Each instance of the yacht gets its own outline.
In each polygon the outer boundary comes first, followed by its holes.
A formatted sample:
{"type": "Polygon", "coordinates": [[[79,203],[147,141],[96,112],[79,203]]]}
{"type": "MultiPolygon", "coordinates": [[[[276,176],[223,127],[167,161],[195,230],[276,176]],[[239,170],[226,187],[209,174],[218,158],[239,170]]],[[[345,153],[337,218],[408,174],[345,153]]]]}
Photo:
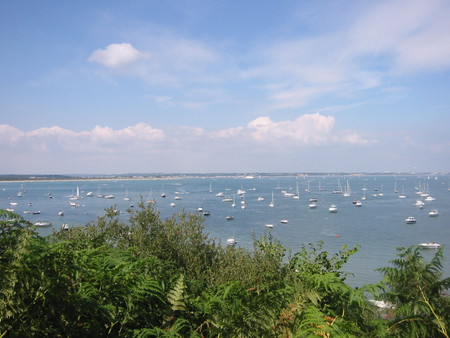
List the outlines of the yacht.
{"type": "Polygon", "coordinates": [[[236,239],[234,238],[228,238],[227,241],[227,245],[231,246],[235,246],[237,243],[236,239]]]}
{"type": "Polygon", "coordinates": [[[317,203],[316,202],[312,202],[309,204],[309,208],[312,209],[317,208],[317,203]]]}
{"type": "Polygon", "coordinates": [[[406,218],[405,221],[406,224],[412,224],[416,223],[416,219],[412,216],[410,216],[406,218]]]}
{"type": "Polygon", "coordinates": [[[424,249],[436,249],[440,247],[441,245],[435,242],[427,242],[425,243],[418,244],[420,245],[418,246],[424,249]]]}
{"type": "Polygon", "coordinates": [[[337,211],[337,206],[333,204],[333,206],[332,204],[329,208],[329,212],[332,213],[336,213],[337,211]]]}
{"type": "Polygon", "coordinates": [[[439,215],[439,211],[435,209],[432,210],[428,213],[430,217],[435,217],[439,215]]]}

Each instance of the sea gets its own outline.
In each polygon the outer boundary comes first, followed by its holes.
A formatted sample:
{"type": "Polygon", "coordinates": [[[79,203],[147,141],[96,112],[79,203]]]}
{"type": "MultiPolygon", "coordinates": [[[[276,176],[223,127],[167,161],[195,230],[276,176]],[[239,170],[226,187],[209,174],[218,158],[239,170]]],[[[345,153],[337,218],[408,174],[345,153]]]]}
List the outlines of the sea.
{"type": "MultiPolygon", "coordinates": [[[[346,282],[355,287],[380,282],[383,276],[375,269],[390,266],[389,262],[397,257],[397,248],[414,246],[426,242],[437,242],[444,247],[443,279],[450,276],[450,176],[404,175],[271,175],[239,176],[182,176],[169,178],[135,179],[96,179],[0,182],[0,209],[11,209],[33,223],[43,221],[50,222],[52,226],[36,227],[42,237],[61,230],[62,223],[72,227],[85,226],[105,214],[105,209],[112,207],[119,212],[122,219],[127,221],[127,208],[136,208],[140,201],[155,201],[155,207],[163,220],[181,211],[200,213],[204,219],[205,232],[218,243],[226,245],[228,238],[234,238],[238,246],[252,250],[254,237],[258,238],[270,233],[286,247],[288,256],[300,251],[303,245],[323,241],[324,247],[331,255],[337,252],[345,245],[350,248],[359,245],[359,251],[353,255],[343,269],[350,274],[346,282]],[[417,221],[413,224],[406,224],[405,219],[412,215],[417,221]],[[429,216],[430,210],[438,210],[440,215],[433,217],[429,216]],[[332,205],[337,206],[337,212],[331,213],[328,208],[332,205]],[[309,206],[313,200],[317,200],[315,209],[309,206]],[[357,207],[356,201],[360,201],[361,205],[357,207]]],[[[435,255],[436,249],[422,249],[424,258],[429,260],[435,255]]]]}

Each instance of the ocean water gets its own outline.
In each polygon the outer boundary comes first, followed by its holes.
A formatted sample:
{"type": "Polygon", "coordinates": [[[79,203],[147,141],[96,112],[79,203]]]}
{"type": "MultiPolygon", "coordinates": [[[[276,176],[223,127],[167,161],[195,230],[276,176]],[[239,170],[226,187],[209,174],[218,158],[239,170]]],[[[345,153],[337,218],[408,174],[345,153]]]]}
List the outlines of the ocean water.
{"type": "MultiPolygon", "coordinates": [[[[205,231],[217,242],[224,244],[228,238],[233,237],[237,240],[237,245],[251,249],[253,235],[259,237],[269,231],[287,248],[294,253],[298,252],[303,244],[324,241],[324,248],[332,253],[336,252],[344,245],[351,247],[359,244],[360,250],[351,257],[343,269],[354,274],[346,280],[353,286],[379,282],[382,277],[375,269],[389,265],[389,261],[396,258],[396,248],[434,241],[444,245],[444,277],[450,276],[450,178],[446,176],[313,176],[305,177],[283,176],[257,177],[252,179],[241,177],[217,177],[139,180],[97,180],[18,182],[0,182],[0,209],[13,208],[15,212],[34,223],[38,221],[51,221],[53,226],[38,228],[39,233],[45,236],[60,228],[63,223],[73,226],[83,226],[103,215],[107,207],[113,207],[124,213],[120,216],[126,221],[128,215],[123,211],[142,200],[156,199],[156,207],[163,219],[182,210],[197,212],[199,207],[211,213],[204,217],[205,231]],[[79,207],[69,206],[70,197],[76,194],[77,186],[80,191],[79,207]],[[345,189],[347,181],[352,195],[332,194],[332,190],[345,189]],[[435,200],[429,201],[417,194],[418,190],[427,191],[435,200]],[[404,219],[413,215],[417,220],[417,224],[406,224],[404,219]],[[317,209],[309,208],[310,198],[317,198],[317,209]],[[430,217],[427,213],[433,209],[439,210],[439,217],[430,217]],[[330,213],[328,209],[332,203],[338,207],[337,213],[330,213]],[[221,200],[226,197],[234,198],[236,206],[221,200]],[[106,195],[114,195],[114,199],[97,198],[98,193],[106,195]],[[415,205],[417,199],[425,202],[422,210],[415,205]],[[352,203],[363,198],[361,208],[352,203]],[[274,193],[274,207],[268,207],[274,193]],[[291,195],[297,193],[297,185],[300,198],[296,199],[291,195]],[[245,190],[245,196],[238,195],[238,190],[245,190]],[[93,197],[86,197],[87,192],[93,192],[93,197]],[[233,216],[235,220],[227,220],[226,216],[233,216]],[[64,216],[57,215],[60,210],[64,211],[64,216]],[[131,201],[123,200],[127,194],[131,201]],[[16,195],[23,190],[22,198],[16,195]],[[266,224],[272,224],[273,228],[269,229],[266,224]],[[407,198],[399,198],[403,193],[407,198]],[[224,196],[218,197],[221,192],[224,196]]],[[[423,250],[424,258],[432,258],[435,249],[423,250]]]]}

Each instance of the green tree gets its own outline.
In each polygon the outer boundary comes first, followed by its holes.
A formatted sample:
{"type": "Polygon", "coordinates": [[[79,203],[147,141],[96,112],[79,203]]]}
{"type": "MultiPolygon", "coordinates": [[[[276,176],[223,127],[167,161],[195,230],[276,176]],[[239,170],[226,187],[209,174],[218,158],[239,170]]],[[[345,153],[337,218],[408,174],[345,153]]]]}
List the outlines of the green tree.
{"type": "Polygon", "coordinates": [[[450,300],[448,296],[444,295],[444,291],[450,289],[450,278],[442,279],[442,271],[443,249],[439,248],[431,261],[427,262],[423,257],[419,247],[410,247],[408,248],[398,248],[398,258],[391,261],[392,266],[379,269],[384,275],[384,281],[380,297],[392,305],[393,318],[388,332],[393,335],[399,336],[422,337],[437,337],[442,336],[449,337],[450,309],[450,300]]]}

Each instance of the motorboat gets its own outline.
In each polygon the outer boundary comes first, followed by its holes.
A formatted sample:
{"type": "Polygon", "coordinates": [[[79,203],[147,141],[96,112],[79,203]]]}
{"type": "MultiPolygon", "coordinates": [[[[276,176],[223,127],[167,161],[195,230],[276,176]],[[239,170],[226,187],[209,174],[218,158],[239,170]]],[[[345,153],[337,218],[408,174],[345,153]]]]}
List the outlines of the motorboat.
{"type": "Polygon", "coordinates": [[[316,202],[312,202],[309,204],[309,208],[312,209],[317,208],[317,203],[316,202]]]}
{"type": "Polygon", "coordinates": [[[337,210],[337,206],[333,204],[333,206],[332,204],[329,208],[329,212],[331,213],[335,213],[339,210],[337,210]]]}
{"type": "Polygon", "coordinates": [[[435,242],[426,242],[428,243],[423,243],[419,244],[419,248],[420,247],[424,249],[436,249],[440,247],[441,245],[435,242]]]}
{"type": "Polygon", "coordinates": [[[94,195],[95,194],[91,191],[87,193],[86,196],[89,197],[93,197],[94,195]]]}
{"type": "Polygon", "coordinates": [[[362,202],[358,200],[354,203],[356,205],[354,206],[361,207],[362,206],[362,202]]]}
{"type": "Polygon", "coordinates": [[[269,228],[271,229],[275,226],[272,224],[266,224],[266,226],[265,224],[266,228],[269,228]]]}
{"type": "Polygon", "coordinates": [[[429,213],[428,213],[430,217],[435,217],[439,215],[439,211],[436,209],[431,210],[429,213]]]}
{"type": "Polygon", "coordinates": [[[220,192],[215,195],[217,197],[223,197],[224,196],[224,192],[220,192]]]}
{"type": "Polygon", "coordinates": [[[234,238],[228,238],[227,241],[227,245],[232,246],[236,245],[237,243],[236,239],[234,238]]]}
{"type": "Polygon", "coordinates": [[[234,216],[226,216],[226,220],[234,220],[234,216]]]}
{"type": "Polygon", "coordinates": [[[114,199],[115,198],[114,195],[111,194],[109,195],[104,196],[105,199],[114,199]]]}
{"type": "Polygon", "coordinates": [[[42,227],[48,227],[52,226],[52,222],[48,221],[38,221],[34,223],[35,226],[42,227]]]}
{"type": "Polygon", "coordinates": [[[406,218],[405,221],[406,224],[412,224],[416,223],[416,219],[412,216],[410,216],[406,218]]]}
{"type": "Polygon", "coordinates": [[[209,211],[204,211],[203,214],[205,216],[210,216],[211,215],[209,211]]]}
{"type": "Polygon", "coordinates": [[[60,216],[64,216],[64,210],[63,212],[62,210],[58,212],[59,217],[60,216]]]}
{"type": "Polygon", "coordinates": [[[288,220],[284,219],[283,218],[280,222],[283,224],[287,224],[288,222],[288,220]]]}

